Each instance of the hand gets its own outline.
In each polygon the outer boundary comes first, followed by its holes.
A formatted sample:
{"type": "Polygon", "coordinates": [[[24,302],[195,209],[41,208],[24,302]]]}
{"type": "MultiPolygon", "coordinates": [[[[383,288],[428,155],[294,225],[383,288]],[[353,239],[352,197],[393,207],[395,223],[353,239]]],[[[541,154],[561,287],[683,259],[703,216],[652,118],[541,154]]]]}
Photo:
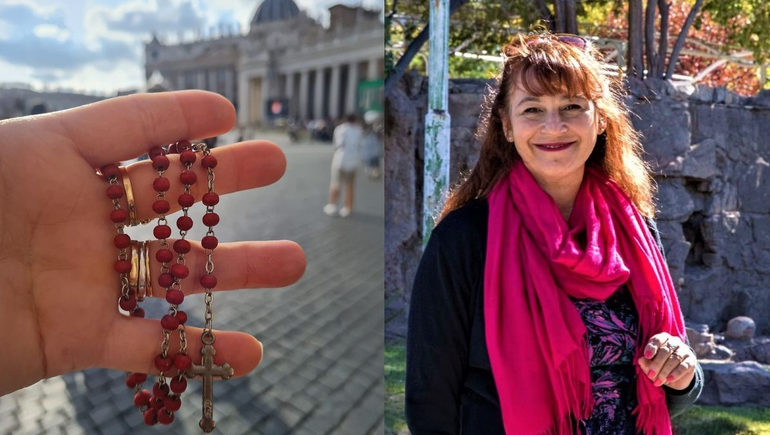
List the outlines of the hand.
{"type": "MultiPolygon", "coordinates": [[[[118,312],[119,278],[113,267],[118,252],[112,242],[116,232],[108,216],[113,207],[105,192],[107,183],[93,173],[95,168],[141,155],[154,145],[162,145],[185,139],[215,136],[229,130],[235,123],[234,107],[224,98],[201,90],[120,97],[70,110],[0,122],[0,326],[4,358],[0,358],[0,395],[32,384],[41,379],[93,366],[146,373],[157,373],[152,364],[162,337],[159,320],[123,316],[118,312]]],[[[305,257],[300,247],[291,241],[223,243],[216,249],[217,290],[285,286],[299,279],[305,269],[305,257]]],[[[221,194],[267,185],[280,179],[285,169],[285,158],[278,147],[268,142],[252,141],[215,149],[211,152],[218,160],[215,189],[221,194]]],[[[254,369],[262,357],[261,343],[247,333],[217,332],[216,363],[229,362],[238,377],[254,369]]],[[[140,220],[155,217],[151,207],[156,194],[151,185],[157,175],[148,160],[128,167],[140,220]]],[[[200,328],[187,327],[189,355],[199,362],[200,328]]],[[[195,271],[182,284],[185,294],[201,292],[195,271]]],[[[194,242],[187,264],[203,264],[203,248],[194,242]]],[[[180,171],[178,156],[172,156],[167,178],[178,179],[180,171]]],[[[205,191],[205,183],[198,182],[191,193],[199,200],[205,191]]],[[[174,182],[167,198],[177,198],[182,188],[174,182]]],[[[158,267],[153,264],[153,282],[157,282],[158,267]]],[[[206,178],[197,164],[199,181],[206,178]]],[[[171,199],[172,213],[180,207],[171,199]]],[[[158,242],[150,245],[153,258],[158,242]]],[[[124,197],[122,208],[127,209],[124,197]]]]}
{"type": "Polygon", "coordinates": [[[644,350],[644,356],[638,362],[642,370],[656,387],[664,385],[677,390],[683,390],[689,386],[694,376],[697,358],[690,348],[678,338],[666,333],[660,333],[650,339],[644,350]]]}

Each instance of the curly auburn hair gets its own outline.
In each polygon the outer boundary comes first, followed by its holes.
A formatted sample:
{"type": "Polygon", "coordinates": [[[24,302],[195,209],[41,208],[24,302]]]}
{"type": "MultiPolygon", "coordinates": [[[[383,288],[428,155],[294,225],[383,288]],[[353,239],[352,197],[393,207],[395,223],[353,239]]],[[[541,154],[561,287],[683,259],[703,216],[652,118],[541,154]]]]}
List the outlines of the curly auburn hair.
{"type": "Polygon", "coordinates": [[[479,159],[469,175],[450,192],[439,218],[473,200],[487,197],[496,183],[510,170],[514,162],[520,159],[513,143],[507,141],[503,127],[503,116],[507,116],[514,87],[519,87],[534,96],[566,94],[571,97],[580,95],[593,102],[599,114],[606,122],[606,130],[597,137],[596,146],[585,164],[600,168],[626,192],[644,217],[653,217],[655,212],[653,201],[655,187],[650,170],[641,156],[643,151],[639,135],[633,128],[628,111],[622,99],[623,91],[622,79],[603,74],[598,51],[586,40],[585,46],[575,46],[562,36],[546,33],[519,35],[502,49],[505,57],[501,75],[497,79],[497,86],[489,88],[476,134],[481,143],[479,159]]]}

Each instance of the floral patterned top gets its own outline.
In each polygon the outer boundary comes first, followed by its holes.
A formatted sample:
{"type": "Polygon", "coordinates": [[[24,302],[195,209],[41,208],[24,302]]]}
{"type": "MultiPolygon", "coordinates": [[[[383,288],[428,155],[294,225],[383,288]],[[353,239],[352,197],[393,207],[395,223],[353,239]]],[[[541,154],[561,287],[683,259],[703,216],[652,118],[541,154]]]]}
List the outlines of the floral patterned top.
{"type": "Polygon", "coordinates": [[[635,434],[635,416],[631,414],[637,403],[634,361],[634,356],[638,332],[638,314],[628,288],[624,285],[604,302],[589,300],[573,300],[588,330],[589,356],[591,375],[595,405],[591,416],[581,424],[582,433],[586,435],[608,434],[627,435],[635,434]]]}

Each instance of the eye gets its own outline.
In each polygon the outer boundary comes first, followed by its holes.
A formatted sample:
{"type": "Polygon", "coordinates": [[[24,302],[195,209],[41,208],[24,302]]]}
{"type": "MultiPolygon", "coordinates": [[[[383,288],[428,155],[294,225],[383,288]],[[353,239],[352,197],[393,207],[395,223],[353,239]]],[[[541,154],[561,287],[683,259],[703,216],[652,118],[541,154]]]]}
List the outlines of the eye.
{"type": "Polygon", "coordinates": [[[582,106],[581,106],[578,104],[569,104],[562,109],[566,111],[582,110],[582,106]]]}
{"type": "Polygon", "coordinates": [[[542,111],[538,108],[534,107],[530,107],[525,109],[524,109],[523,113],[526,114],[534,114],[539,113],[542,111]]]}

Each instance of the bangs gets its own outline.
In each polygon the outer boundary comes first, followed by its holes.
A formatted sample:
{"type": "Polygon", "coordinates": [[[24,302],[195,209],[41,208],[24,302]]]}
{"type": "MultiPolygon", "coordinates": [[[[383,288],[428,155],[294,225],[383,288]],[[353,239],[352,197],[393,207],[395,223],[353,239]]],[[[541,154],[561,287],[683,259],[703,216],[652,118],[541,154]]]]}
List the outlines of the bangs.
{"type": "Polygon", "coordinates": [[[582,65],[585,60],[579,58],[584,57],[575,50],[556,50],[552,47],[531,47],[527,53],[520,57],[512,59],[514,72],[513,77],[517,86],[534,96],[566,94],[570,97],[582,96],[590,100],[596,100],[602,96],[602,89],[601,78],[589,71],[598,69],[582,65]]]}

